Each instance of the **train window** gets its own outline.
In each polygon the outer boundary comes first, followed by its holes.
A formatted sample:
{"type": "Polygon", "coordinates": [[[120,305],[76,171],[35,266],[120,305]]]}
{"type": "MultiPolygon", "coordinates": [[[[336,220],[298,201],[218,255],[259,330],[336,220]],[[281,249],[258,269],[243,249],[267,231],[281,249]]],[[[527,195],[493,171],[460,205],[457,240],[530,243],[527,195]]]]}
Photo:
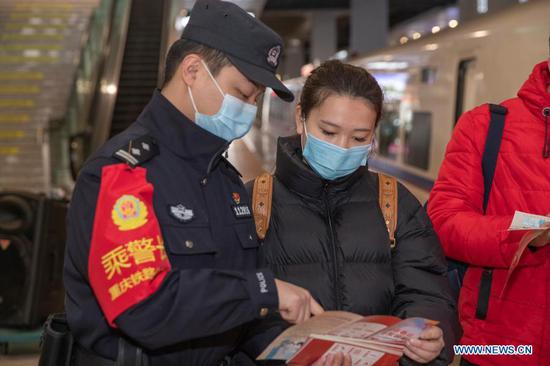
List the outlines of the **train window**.
{"type": "Polygon", "coordinates": [[[408,73],[402,72],[392,73],[373,73],[384,92],[384,103],[382,117],[379,124],[378,135],[378,153],[382,156],[393,160],[397,160],[401,150],[401,141],[400,134],[402,119],[400,115],[400,111],[404,97],[404,91],[411,75],[408,73]]]}
{"type": "Polygon", "coordinates": [[[426,170],[429,168],[431,134],[432,122],[432,114],[429,112],[418,112],[413,112],[411,121],[404,126],[405,132],[404,136],[405,144],[403,151],[404,151],[404,163],[426,170]]]}
{"type": "Polygon", "coordinates": [[[390,159],[397,160],[397,156],[399,152],[399,148],[400,144],[399,139],[399,132],[400,128],[399,111],[397,108],[386,108],[389,104],[385,104],[384,112],[379,124],[378,141],[378,150],[379,154],[390,159]]]}
{"type": "Polygon", "coordinates": [[[467,97],[472,93],[468,93],[471,82],[472,69],[475,65],[475,58],[468,58],[460,61],[458,66],[457,81],[456,97],[455,104],[455,125],[459,118],[466,109],[467,97]]]}
{"type": "Polygon", "coordinates": [[[421,71],[421,75],[422,83],[424,84],[428,84],[430,85],[435,83],[437,74],[437,69],[432,67],[423,67],[421,71]]]}

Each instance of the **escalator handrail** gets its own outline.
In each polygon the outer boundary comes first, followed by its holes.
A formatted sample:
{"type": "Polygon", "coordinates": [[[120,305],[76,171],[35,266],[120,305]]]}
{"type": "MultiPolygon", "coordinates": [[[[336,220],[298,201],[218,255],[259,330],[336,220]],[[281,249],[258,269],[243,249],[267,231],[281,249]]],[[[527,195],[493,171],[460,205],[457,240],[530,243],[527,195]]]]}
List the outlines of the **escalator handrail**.
{"type": "Polygon", "coordinates": [[[123,4],[122,13],[120,17],[115,13],[115,21],[119,23],[113,23],[113,30],[108,44],[109,52],[107,59],[106,57],[100,84],[96,91],[96,99],[94,105],[95,114],[90,119],[90,125],[92,128],[91,147],[91,151],[93,151],[103,144],[108,138],[117,95],[117,90],[119,82],[126,43],[132,0],[118,0],[117,4],[123,4]]]}

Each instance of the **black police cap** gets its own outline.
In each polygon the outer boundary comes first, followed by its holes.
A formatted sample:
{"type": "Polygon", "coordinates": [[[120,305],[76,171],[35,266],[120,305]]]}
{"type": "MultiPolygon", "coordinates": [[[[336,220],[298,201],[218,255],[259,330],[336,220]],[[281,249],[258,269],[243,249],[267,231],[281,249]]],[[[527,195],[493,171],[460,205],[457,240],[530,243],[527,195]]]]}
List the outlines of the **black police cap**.
{"type": "Polygon", "coordinates": [[[264,24],[233,3],[216,0],[198,0],[191,11],[190,19],[182,34],[182,38],[194,41],[223,52],[237,69],[249,79],[261,85],[272,88],[281,99],[289,102],[294,100],[293,94],[276,76],[276,71],[283,48],[283,42],[279,35],[264,24]]]}

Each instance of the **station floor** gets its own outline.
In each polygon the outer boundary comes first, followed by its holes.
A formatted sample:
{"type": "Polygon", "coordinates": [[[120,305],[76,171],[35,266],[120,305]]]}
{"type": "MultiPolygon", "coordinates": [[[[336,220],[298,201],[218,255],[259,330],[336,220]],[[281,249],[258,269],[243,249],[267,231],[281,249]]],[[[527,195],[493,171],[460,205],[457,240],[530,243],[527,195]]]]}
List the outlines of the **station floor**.
{"type": "Polygon", "coordinates": [[[28,345],[10,345],[8,355],[0,355],[0,366],[37,366],[39,358],[38,356],[39,352],[38,344],[32,344],[28,345]]]}

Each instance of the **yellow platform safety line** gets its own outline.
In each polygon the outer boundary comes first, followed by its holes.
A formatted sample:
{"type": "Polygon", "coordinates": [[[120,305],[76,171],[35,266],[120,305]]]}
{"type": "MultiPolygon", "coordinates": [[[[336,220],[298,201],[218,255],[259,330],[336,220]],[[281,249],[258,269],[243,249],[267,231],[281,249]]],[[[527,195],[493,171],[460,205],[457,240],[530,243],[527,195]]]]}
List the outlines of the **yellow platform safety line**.
{"type": "Polygon", "coordinates": [[[25,131],[19,130],[0,130],[0,139],[19,139],[25,137],[25,131]]]}
{"type": "Polygon", "coordinates": [[[0,123],[26,123],[30,121],[31,120],[30,115],[26,114],[0,114],[0,123]]]}
{"type": "Polygon", "coordinates": [[[62,34],[2,34],[0,37],[0,41],[33,41],[44,40],[48,41],[57,40],[61,41],[66,37],[62,34]]]}
{"type": "Polygon", "coordinates": [[[17,20],[35,18],[47,19],[60,18],[65,19],[69,18],[74,14],[70,12],[56,13],[49,11],[45,12],[41,11],[39,12],[19,12],[10,14],[10,20],[17,20]]]}
{"type": "Polygon", "coordinates": [[[20,51],[31,50],[52,51],[59,51],[63,48],[61,44],[5,44],[0,46],[0,51],[20,51]]]}
{"type": "Polygon", "coordinates": [[[29,71],[11,71],[7,72],[5,71],[0,71],[0,81],[5,80],[43,80],[44,76],[45,75],[41,72],[29,71]]]}
{"type": "Polygon", "coordinates": [[[7,30],[20,30],[24,28],[44,29],[49,28],[65,29],[69,28],[69,24],[42,24],[20,23],[7,23],[9,24],[5,24],[4,29],[7,30]]]}
{"type": "Polygon", "coordinates": [[[59,61],[59,57],[55,56],[39,56],[35,57],[27,56],[0,56],[0,64],[9,64],[32,63],[55,63],[59,61]]]}
{"type": "Polygon", "coordinates": [[[0,99],[0,109],[9,108],[34,108],[36,105],[35,101],[31,99],[0,99]]]}
{"type": "Polygon", "coordinates": [[[35,94],[39,93],[41,90],[40,86],[34,85],[1,85],[0,83],[0,95],[3,94],[35,94]]]}
{"type": "Polygon", "coordinates": [[[5,155],[9,156],[18,155],[20,151],[18,147],[8,146],[0,146],[0,155],[5,155]]]}
{"type": "Polygon", "coordinates": [[[67,2],[68,3],[56,2],[51,3],[39,2],[30,2],[26,3],[20,3],[16,4],[13,8],[18,10],[27,9],[38,9],[36,8],[45,9],[58,9],[71,10],[74,8],[74,4],[67,2]]]}

